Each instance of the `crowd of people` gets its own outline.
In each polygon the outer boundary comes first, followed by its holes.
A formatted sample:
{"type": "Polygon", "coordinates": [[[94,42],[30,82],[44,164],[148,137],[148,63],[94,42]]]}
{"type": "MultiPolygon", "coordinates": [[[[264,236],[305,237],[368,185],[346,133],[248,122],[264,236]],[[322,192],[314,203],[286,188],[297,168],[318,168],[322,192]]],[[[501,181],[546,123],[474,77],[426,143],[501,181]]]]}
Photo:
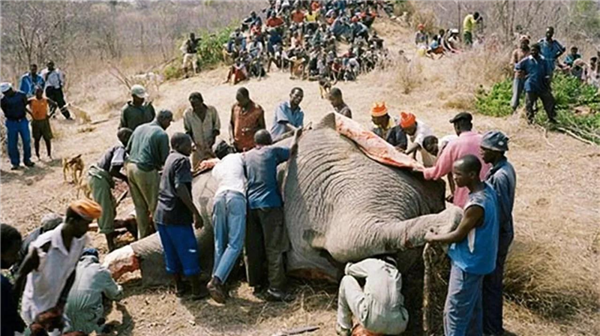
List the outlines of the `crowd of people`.
{"type": "MultiPolygon", "coordinates": [[[[269,7],[258,14],[253,11],[230,36],[228,42],[224,45],[223,55],[231,64],[225,83],[229,82],[236,84],[250,78],[263,79],[271,70],[273,65],[282,71],[289,71],[292,79],[298,78],[324,82],[324,81],[355,80],[359,74],[369,71],[382,64],[388,55],[382,39],[371,27],[376,17],[382,13],[392,15],[390,5],[381,1],[359,1],[331,0],[327,1],[305,0],[291,2],[272,0],[269,7]]],[[[183,69],[187,75],[191,63],[195,72],[197,60],[197,50],[200,40],[192,33],[180,48],[184,54],[183,69]]]]}

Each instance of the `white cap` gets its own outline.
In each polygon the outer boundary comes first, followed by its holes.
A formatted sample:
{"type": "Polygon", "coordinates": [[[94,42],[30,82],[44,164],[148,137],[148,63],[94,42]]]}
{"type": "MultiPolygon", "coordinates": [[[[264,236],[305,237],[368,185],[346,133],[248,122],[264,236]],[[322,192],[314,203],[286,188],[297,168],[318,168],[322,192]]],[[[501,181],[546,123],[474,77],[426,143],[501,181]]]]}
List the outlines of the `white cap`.
{"type": "Polygon", "coordinates": [[[148,95],[145,88],[141,85],[133,85],[131,88],[131,94],[139,98],[145,99],[148,98],[148,95]]]}
{"type": "Polygon", "coordinates": [[[4,93],[6,92],[12,88],[12,84],[8,82],[2,82],[4,83],[0,83],[0,92],[4,93]]]}

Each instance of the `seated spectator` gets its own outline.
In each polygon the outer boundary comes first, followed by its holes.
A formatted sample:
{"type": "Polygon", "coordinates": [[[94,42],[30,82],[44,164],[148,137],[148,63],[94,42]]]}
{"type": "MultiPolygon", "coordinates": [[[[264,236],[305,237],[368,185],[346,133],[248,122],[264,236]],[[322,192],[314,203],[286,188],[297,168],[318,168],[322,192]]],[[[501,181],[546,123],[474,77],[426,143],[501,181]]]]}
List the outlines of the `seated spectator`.
{"type": "Polygon", "coordinates": [[[578,53],[578,49],[576,46],[572,46],[574,47],[571,47],[570,52],[566,57],[563,63],[569,67],[573,67],[574,63],[576,60],[581,59],[581,55],[578,53]]]}

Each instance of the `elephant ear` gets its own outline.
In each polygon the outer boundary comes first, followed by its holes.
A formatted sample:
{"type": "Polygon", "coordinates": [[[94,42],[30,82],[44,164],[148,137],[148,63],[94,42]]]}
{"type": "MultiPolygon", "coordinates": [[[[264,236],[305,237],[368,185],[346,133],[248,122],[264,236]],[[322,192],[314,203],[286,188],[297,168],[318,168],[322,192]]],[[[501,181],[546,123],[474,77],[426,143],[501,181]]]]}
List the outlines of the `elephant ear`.
{"type": "Polygon", "coordinates": [[[316,124],[314,128],[317,129],[329,128],[330,129],[336,129],[336,117],[335,112],[330,112],[322,118],[320,122],[316,124]]]}

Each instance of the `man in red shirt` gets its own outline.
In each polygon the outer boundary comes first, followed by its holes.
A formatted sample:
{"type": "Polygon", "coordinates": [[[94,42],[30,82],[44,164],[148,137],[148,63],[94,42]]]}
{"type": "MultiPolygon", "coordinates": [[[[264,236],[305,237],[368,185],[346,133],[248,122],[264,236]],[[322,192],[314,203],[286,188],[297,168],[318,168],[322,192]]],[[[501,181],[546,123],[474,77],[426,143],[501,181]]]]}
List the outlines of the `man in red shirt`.
{"type": "Polygon", "coordinates": [[[266,26],[272,28],[276,28],[284,24],[284,23],[283,19],[275,15],[277,14],[273,12],[271,16],[266,20],[266,26]]]}
{"type": "Polygon", "coordinates": [[[244,87],[237,90],[236,98],[237,102],[232,106],[229,129],[232,142],[237,152],[245,152],[255,147],[254,136],[257,131],[266,128],[264,116],[264,111],[261,106],[255,103],[250,99],[248,90],[244,87]]]}
{"type": "Polygon", "coordinates": [[[298,6],[297,6],[295,10],[291,13],[291,20],[296,23],[298,24],[303,23],[305,18],[305,14],[303,10],[298,6]]]}

